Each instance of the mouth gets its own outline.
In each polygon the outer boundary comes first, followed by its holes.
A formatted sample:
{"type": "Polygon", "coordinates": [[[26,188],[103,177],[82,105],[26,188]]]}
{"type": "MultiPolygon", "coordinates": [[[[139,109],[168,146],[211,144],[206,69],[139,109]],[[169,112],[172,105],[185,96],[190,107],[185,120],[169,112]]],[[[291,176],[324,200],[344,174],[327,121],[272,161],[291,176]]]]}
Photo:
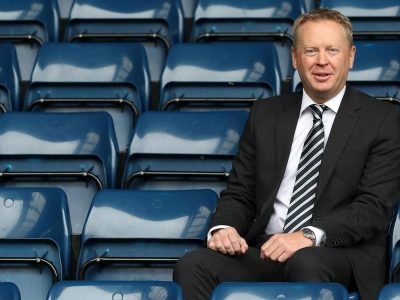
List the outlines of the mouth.
{"type": "Polygon", "coordinates": [[[317,81],[324,81],[328,80],[331,76],[332,75],[331,73],[319,72],[313,72],[312,74],[317,81]]]}

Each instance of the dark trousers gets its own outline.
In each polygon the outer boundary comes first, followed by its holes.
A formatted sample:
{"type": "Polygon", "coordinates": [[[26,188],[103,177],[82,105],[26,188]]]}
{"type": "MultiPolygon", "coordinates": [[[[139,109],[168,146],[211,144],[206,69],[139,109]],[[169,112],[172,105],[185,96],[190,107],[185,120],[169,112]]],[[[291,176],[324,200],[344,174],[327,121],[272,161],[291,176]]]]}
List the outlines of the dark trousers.
{"type": "Polygon", "coordinates": [[[190,253],[183,257],[178,261],[174,271],[174,280],[181,285],[186,300],[209,300],[214,287],[222,282],[256,281],[301,282],[335,282],[340,283],[351,289],[354,280],[350,262],[342,250],[336,248],[316,247],[305,248],[298,251],[286,262],[282,263],[271,261],[265,261],[260,258],[260,249],[249,247],[248,251],[243,255],[232,256],[228,255],[224,255],[209,249],[201,249],[190,253]]]}

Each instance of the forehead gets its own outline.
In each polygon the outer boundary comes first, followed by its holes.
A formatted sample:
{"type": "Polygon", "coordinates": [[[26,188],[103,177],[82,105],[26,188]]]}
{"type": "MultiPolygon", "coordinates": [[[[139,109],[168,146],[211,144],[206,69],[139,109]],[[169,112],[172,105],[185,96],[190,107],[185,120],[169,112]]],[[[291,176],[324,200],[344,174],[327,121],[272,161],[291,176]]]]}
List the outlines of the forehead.
{"type": "Polygon", "coordinates": [[[298,42],[307,44],[308,43],[322,42],[326,43],[328,42],[336,44],[339,43],[347,42],[346,36],[346,32],[343,26],[337,22],[329,20],[323,20],[321,21],[308,21],[304,23],[298,28],[297,37],[298,42]]]}

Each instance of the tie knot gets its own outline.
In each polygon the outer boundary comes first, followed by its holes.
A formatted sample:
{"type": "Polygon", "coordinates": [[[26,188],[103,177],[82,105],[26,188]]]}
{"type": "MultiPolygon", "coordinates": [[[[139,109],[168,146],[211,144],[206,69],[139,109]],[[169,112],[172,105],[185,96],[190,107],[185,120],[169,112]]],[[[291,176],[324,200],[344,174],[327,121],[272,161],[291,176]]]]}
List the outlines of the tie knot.
{"type": "Polygon", "coordinates": [[[323,112],[329,109],[327,106],[323,105],[322,105],[313,104],[308,107],[312,113],[314,118],[314,120],[321,120],[323,112]]]}

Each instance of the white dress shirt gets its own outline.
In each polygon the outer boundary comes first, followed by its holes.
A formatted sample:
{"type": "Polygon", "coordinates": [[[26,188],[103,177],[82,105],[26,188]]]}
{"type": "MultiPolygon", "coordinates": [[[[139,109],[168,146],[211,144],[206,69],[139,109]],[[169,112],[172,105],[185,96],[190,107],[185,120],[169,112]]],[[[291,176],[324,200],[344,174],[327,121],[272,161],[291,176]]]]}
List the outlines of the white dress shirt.
{"type": "MultiPolygon", "coordinates": [[[[313,116],[311,112],[307,107],[317,103],[308,96],[304,90],[300,112],[288,161],[284,175],[274,203],[273,211],[265,231],[266,234],[271,234],[282,233],[294,186],[297,172],[297,168],[299,163],[304,142],[313,125],[313,116]]],[[[329,108],[329,109],[324,112],[322,118],[324,126],[324,136],[325,134],[324,146],[327,143],[333,123],[344,95],[346,87],[344,87],[337,95],[323,104],[329,108]]],[[[306,226],[309,228],[316,234],[316,244],[318,247],[325,238],[325,232],[318,228],[311,226],[306,226]]],[[[219,225],[210,229],[208,236],[208,240],[211,236],[211,232],[217,229],[229,227],[224,225],[219,225]]]]}

